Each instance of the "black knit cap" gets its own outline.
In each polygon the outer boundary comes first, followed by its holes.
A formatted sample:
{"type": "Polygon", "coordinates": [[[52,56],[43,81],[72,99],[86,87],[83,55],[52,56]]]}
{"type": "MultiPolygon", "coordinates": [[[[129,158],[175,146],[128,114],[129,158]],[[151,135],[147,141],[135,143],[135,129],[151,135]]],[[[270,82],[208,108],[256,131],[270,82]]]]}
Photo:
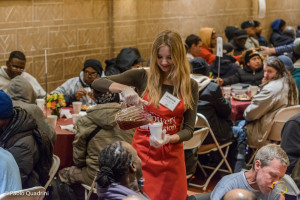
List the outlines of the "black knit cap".
{"type": "Polygon", "coordinates": [[[259,56],[260,59],[262,59],[260,53],[254,50],[248,50],[245,54],[245,59],[243,60],[245,60],[244,64],[247,65],[247,64],[251,58],[255,56],[259,56]]]}
{"type": "Polygon", "coordinates": [[[242,29],[239,29],[234,32],[234,37],[236,37],[238,39],[247,39],[248,37],[247,31],[246,31],[242,29]]]}
{"type": "Polygon", "coordinates": [[[83,72],[86,68],[91,67],[97,71],[97,73],[101,76],[103,70],[101,62],[95,59],[89,59],[85,61],[84,66],[82,70],[83,72]]]}
{"type": "Polygon", "coordinates": [[[206,61],[201,57],[197,57],[193,59],[190,61],[191,67],[192,65],[192,70],[193,74],[197,74],[206,75],[208,74],[208,65],[206,61]]]}

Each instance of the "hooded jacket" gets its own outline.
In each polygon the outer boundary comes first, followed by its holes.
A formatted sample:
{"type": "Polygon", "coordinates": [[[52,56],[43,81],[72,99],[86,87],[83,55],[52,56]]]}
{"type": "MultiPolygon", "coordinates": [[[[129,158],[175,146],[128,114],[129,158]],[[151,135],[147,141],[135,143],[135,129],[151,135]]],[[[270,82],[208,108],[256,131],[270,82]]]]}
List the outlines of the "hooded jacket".
{"type": "MultiPolygon", "coordinates": [[[[238,64],[234,63],[236,62],[236,59],[231,56],[227,55],[223,55],[220,60],[220,76],[221,78],[225,78],[230,76],[236,73],[241,68],[238,64]]],[[[216,60],[211,64],[210,69],[213,74],[214,77],[217,77],[218,75],[218,61],[216,60]]]]}
{"type": "Polygon", "coordinates": [[[91,185],[96,174],[99,169],[98,162],[98,156],[100,151],[107,145],[116,141],[125,141],[131,144],[133,136],[134,129],[126,130],[121,130],[116,123],[115,116],[118,111],[120,111],[120,104],[116,103],[108,103],[106,104],[100,104],[93,107],[87,110],[87,115],[79,119],[77,122],[78,131],[75,137],[73,144],[73,157],[74,163],[77,167],[82,168],[83,177],[84,177],[85,184],[91,185]],[[87,144],[87,139],[89,136],[99,125],[101,129],[87,144]]]}
{"type": "Polygon", "coordinates": [[[213,31],[213,28],[201,28],[199,34],[200,37],[202,41],[202,47],[199,53],[199,57],[200,57],[204,58],[209,65],[214,61],[216,60],[216,55],[214,55],[212,50],[211,47],[211,39],[213,31]]]}
{"type": "MultiPolygon", "coordinates": [[[[89,92],[91,91],[91,87],[86,83],[84,82],[83,78],[84,74],[83,71],[81,71],[79,77],[72,78],[70,79],[65,82],[60,86],[50,93],[62,93],[64,96],[67,106],[71,104],[72,104],[73,101],[77,101],[75,95],[78,89],[83,88],[89,92]]],[[[84,96],[80,101],[81,101],[83,105],[88,103],[88,98],[84,96]]],[[[91,98],[91,104],[95,104],[95,103],[91,98]]]]}
{"type": "Polygon", "coordinates": [[[244,114],[244,118],[249,122],[246,126],[247,140],[248,145],[257,146],[263,141],[263,138],[275,115],[280,109],[288,106],[288,93],[290,89],[288,84],[284,77],[279,79],[270,81],[270,82],[262,86],[261,90],[258,94],[254,96],[254,98],[249,106],[245,109],[244,114]]]}
{"type": "Polygon", "coordinates": [[[36,121],[38,129],[44,132],[48,136],[52,143],[53,144],[55,144],[56,140],[56,133],[53,127],[49,124],[42,111],[35,103],[37,97],[32,87],[28,81],[24,78],[20,76],[18,76],[11,80],[11,81],[8,86],[7,90],[7,94],[11,97],[14,106],[18,106],[26,110],[36,121]]]}
{"type": "Polygon", "coordinates": [[[283,35],[281,31],[280,32],[280,27],[281,19],[277,19],[273,21],[271,25],[273,31],[270,37],[270,43],[272,43],[274,47],[276,47],[290,44],[294,42],[294,39],[286,35],[283,35]]]}
{"type": "Polygon", "coordinates": [[[263,65],[258,69],[256,71],[252,71],[249,66],[245,65],[243,66],[245,67],[238,69],[238,70],[235,74],[229,77],[223,79],[223,85],[228,85],[238,83],[245,83],[247,84],[259,86],[261,83],[263,76],[264,76],[263,65]]]}
{"type": "Polygon", "coordinates": [[[7,150],[12,154],[15,159],[20,171],[22,184],[22,188],[28,188],[41,185],[39,181],[39,176],[35,168],[38,167],[37,164],[39,160],[39,154],[38,147],[32,134],[33,131],[36,127],[36,123],[33,117],[24,110],[18,107],[14,107],[14,113],[9,124],[4,131],[0,129],[0,147],[1,147],[7,150]],[[27,132],[29,134],[22,135],[27,132]]]}
{"type": "Polygon", "coordinates": [[[231,107],[230,102],[223,97],[222,92],[220,88],[217,84],[212,82],[208,77],[204,76],[191,75],[191,77],[197,81],[199,90],[199,98],[198,102],[197,111],[202,114],[206,117],[216,137],[219,142],[223,142],[227,141],[231,139],[233,135],[232,128],[232,122],[229,117],[231,113],[231,107]]]}

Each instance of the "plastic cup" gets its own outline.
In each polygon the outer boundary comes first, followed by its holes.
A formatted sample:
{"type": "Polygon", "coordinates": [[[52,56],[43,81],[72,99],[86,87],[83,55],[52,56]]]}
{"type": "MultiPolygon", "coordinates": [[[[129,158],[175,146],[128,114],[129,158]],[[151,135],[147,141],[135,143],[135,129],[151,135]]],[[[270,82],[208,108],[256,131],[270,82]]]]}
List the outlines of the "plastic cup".
{"type": "Polygon", "coordinates": [[[163,124],[161,123],[152,123],[154,124],[149,124],[150,134],[156,138],[157,140],[162,142],[163,141],[163,137],[162,132],[163,124]]]}
{"type": "Polygon", "coordinates": [[[79,113],[81,110],[82,102],[78,101],[74,102],[72,102],[73,109],[73,113],[75,114],[79,114],[79,113]]]}
{"type": "Polygon", "coordinates": [[[44,110],[44,106],[45,100],[43,99],[36,99],[37,106],[43,111],[44,110]]]}
{"type": "Polygon", "coordinates": [[[250,86],[249,89],[250,89],[251,97],[255,96],[256,95],[258,90],[258,86],[250,86]]]}
{"type": "Polygon", "coordinates": [[[230,98],[231,92],[231,87],[223,87],[223,92],[224,98],[230,98]]]}
{"type": "Polygon", "coordinates": [[[80,114],[72,114],[73,124],[75,127],[76,125],[76,124],[78,120],[81,116],[80,114]]]}
{"type": "Polygon", "coordinates": [[[57,115],[48,115],[47,118],[48,121],[53,128],[57,127],[56,126],[57,120],[57,115]]]}

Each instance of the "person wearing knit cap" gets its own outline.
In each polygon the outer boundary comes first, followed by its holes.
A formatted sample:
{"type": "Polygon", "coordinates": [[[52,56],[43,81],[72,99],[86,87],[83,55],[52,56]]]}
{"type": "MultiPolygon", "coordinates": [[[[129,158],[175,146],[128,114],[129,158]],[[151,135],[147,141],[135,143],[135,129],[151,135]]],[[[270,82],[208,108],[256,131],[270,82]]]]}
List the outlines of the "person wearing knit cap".
{"type": "Polygon", "coordinates": [[[238,27],[234,26],[226,26],[225,31],[225,35],[229,43],[233,38],[234,36],[234,31],[238,30],[238,27]]]}
{"type": "Polygon", "coordinates": [[[63,84],[51,92],[51,94],[54,93],[61,93],[65,96],[66,104],[69,105],[73,103],[71,102],[77,101],[81,101],[83,105],[86,104],[90,104],[94,105],[95,103],[94,101],[93,94],[91,86],[92,82],[97,78],[101,77],[103,69],[100,61],[95,59],[89,59],[85,61],[83,68],[78,77],[72,78],[63,83],[63,84]]]}
{"type": "Polygon", "coordinates": [[[245,54],[244,63],[244,67],[240,69],[233,75],[229,77],[223,79],[219,79],[219,84],[222,85],[228,85],[238,83],[244,83],[257,86],[261,84],[262,79],[264,75],[263,66],[261,55],[257,51],[253,50],[247,50],[245,54]]]}
{"type": "MultiPolygon", "coordinates": [[[[290,72],[294,79],[296,83],[298,90],[298,94],[300,94],[300,68],[294,68],[294,65],[292,61],[288,56],[282,55],[277,57],[284,63],[284,64],[287,70],[290,72]]],[[[298,95],[298,102],[300,102],[300,95],[298,95]]]]}
{"type": "Polygon", "coordinates": [[[13,107],[12,101],[10,97],[2,90],[0,90],[0,147],[10,152],[13,156],[19,168],[19,172],[21,176],[22,186],[23,189],[32,187],[37,186],[44,185],[49,177],[47,175],[49,172],[52,163],[43,162],[43,166],[41,166],[41,156],[43,161],[52,159],[52,146],[50,140],[43,134],[37,131],[37,127],[36,120],[28,113],[23,109],[19,107],[13,107]],[[43,150],[44,154],[42,156],[39,150],[40,145],[36,142],[36,137],[41,139],[38,141],[46,141],[45,143],[43,142],[43,150]],[[46,154],[44,150],[46,150],[50,154],[46,154]]]}
{"type": "Polygon", "coordinates": [[[282,34],[282,33],[286,27],[286,22],[282,19],[277,19],[273,21],[271,25],[273,31],[270,37],[270,43],[272,43],[274,47],[282,46],[283,45],[287,45],[293,43],[294,41],[295,40],[290,37],[282,34]]]}
{"type": "Polygon", "coordinates": [[[8,85],[13,78],[20,75],[21,76],[28,80],[28,81],[32,86],[34,90],[38,97],[39,98],[44,98],[46,94],[44,90],[38,82],[33,76],[26,72],[25,71],[26,61],[26,57],[23,52],[19,51],[12,51],[10,54],[9,58],[6,62],[6,66],[1,66],[0,69],[0,89],[1,89],[5,91],[7,90],[8,85]]]}
{"type": "Polygon", "coordinates": [[[242,29],[237,29],[239,30],[235,30],[233,40],[230,41],[230,42],[233,46],[234,49],[233,54],[235,56],[241,55],[246,49],[245,46],[246,41],[248,37],[248,35],[246,31],[242,29]]]}
{"type": "Polygon", "coordinates": [[[251,49],[255,48],[259,46],[259,43],[257,39],[255,38],[256,32],[255,24],[253,20],[247,20],[249,21],[245,21],[241,24],[241,28],[247,32],[248,36],[248,37],[245,44],[245,48],[247,49],[251,49]]]}

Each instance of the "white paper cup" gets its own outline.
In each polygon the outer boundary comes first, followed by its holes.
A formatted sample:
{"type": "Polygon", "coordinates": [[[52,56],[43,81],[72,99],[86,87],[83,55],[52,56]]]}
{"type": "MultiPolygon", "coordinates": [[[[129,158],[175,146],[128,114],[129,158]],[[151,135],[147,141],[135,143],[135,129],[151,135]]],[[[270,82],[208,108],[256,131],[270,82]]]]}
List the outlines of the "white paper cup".
{"type": "Polygon", "coordinates": [[[258,90],[258,86],[250,86],[249,89],[250,89],[251,97],[255,96],[256,95],[258,90]]]}
{"type": "Polygon", "coordinates": [[[81,116],[80,114],[72,114],[73,124],[75,127],[76,125],[76,124],[78,120],[81,116]]]}
{"type": "Polygon", "coordinates": [[[156,138],[157,140],[162,142],[163,140],[162,136],[163,138],[162,132],[163,124],[161,123],[155,123],[153,124],[149,124],[150,134],[156,138]]]}
{"type": "Polygon", "coordinates": [[[53,128],[57,127],[56,126],[57,120],[57,115],[48,115],[47,118],[48,121],[53,128]]]}
{"type": "Polygon", "coordinates": [[[75,114],[79,114],[79,113],[81,110],[82,102],[78,101],[74,102],[72,102],[73,109],[73,113],[75,114]]]}
{"type": "Polygon", "coordinates": [[[43,99],[36,99],[37,106],[43,111],[44,110],[44,106],[45,100],[43,99]]]}
{"type": "Polygon", "coordinates": [[[223,87],[223,92],[224,98],[230,98],[231,92],[231,87],[223,87]]]}

